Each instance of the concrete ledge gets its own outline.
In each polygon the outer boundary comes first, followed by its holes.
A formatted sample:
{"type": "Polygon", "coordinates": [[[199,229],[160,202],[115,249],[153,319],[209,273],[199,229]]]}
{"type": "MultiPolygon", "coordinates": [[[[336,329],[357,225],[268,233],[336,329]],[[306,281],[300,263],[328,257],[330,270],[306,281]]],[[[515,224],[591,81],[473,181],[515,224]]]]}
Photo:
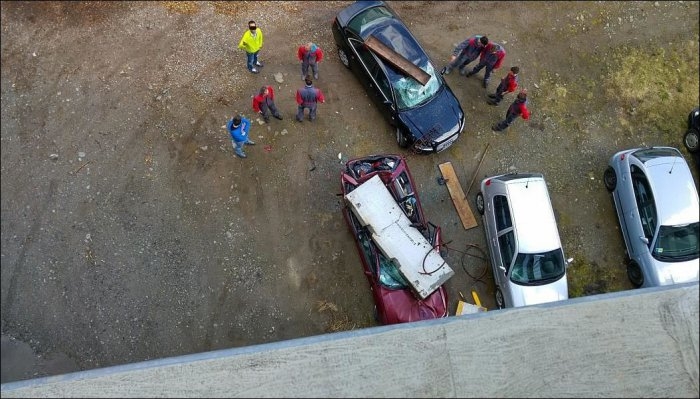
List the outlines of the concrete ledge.
{"type": "Polygon", "coordinates": [[[348,397],[699,397],[699,295],[698,282],[670,287],[635,290],[581,298],[517,309],[480,313],[421,322],[371,328],[254,346],[175,357],[6,384],[0,386],[3,397],[348,397]]]}

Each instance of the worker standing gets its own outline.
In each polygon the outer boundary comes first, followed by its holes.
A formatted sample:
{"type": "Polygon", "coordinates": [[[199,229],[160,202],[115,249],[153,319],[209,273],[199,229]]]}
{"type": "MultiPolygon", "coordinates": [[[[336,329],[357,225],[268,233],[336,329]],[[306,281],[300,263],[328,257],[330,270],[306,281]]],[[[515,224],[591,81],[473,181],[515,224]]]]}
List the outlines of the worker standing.
{"type": "Polygon", "coordinates": [[[299,60],[301,61],[301,76],[303,81],[308,74],[309,68],[310,66],[315,80],[319,78],[318,71],[318,64],[323,58],[323,52],[317,44],[310,42],[299,47],[297,55],[299,60]]]}
{"type": "Polygon", "coordinates": [[[519,66],[513,66],[505,77],[501,79],[501,81],[494,94],[487,95],[490,97],[487,101],[488,104],[493,105],[498,105],[503,99],[505,93],[510,93],[515,91],[518,86],[518,80],[519,66]]]}
{"type": "Polygon", "coordinates": [[[506,129],[518,116],[522,116],[523,120],[528,120],[530,116],[530,113],[526,105],[527,101],[527,92],[524,88],[517,96],[514,102],[510,106],[507,111],[505,120],[502,121],[492,126],[493,131],[502,131],[506,129]]]}
{"type": "Polygon", "coordinates": [[[469,77],[479,72],[482,68],[486,68],[482,87],[487,88],[491,74],[493,70],[499,69],[505,56],[505,50],[501,44],[491,43],[484,50],[480,58],[480,62],[469,72],[465,75],[469,77]]]}
{"type": "Polygon", "coordinates": [[[302,122],[305,113],[305,109],[309,108],[309,121],[313,121],[316,119],[317,105],[318,102],[325,103],[325,98],[321,90],[313,86],[313,81],[308,75],[305,79],[305,87],[297,90],[296,95],[296,101],[298,105],[298,111],[296,117],[296,121],[302,122]]]}

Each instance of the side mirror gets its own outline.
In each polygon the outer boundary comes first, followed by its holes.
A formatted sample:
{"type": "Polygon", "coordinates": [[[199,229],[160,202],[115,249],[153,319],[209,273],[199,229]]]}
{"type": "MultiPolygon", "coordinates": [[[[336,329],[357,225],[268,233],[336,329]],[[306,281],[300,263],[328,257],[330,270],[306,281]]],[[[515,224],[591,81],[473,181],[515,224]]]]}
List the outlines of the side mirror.
{"type": "Polygon", "coordinates": [[[500,267],[499,265],[499,269],[503,272],[504,276],[506,273],[506,269],[505,267],[501,265],[500,267]]]}
{"type": "Polygon", "coordinates": [[[568,258],[566,261],[565,267],[568,268],[569,268],[574,259],[575,258],[568,258]]]}
{"type": "Polygon", "coordinates": [[[649,240],[644,236],[640,236],[640,239],[644,244],[649,245],[649,240]]]}

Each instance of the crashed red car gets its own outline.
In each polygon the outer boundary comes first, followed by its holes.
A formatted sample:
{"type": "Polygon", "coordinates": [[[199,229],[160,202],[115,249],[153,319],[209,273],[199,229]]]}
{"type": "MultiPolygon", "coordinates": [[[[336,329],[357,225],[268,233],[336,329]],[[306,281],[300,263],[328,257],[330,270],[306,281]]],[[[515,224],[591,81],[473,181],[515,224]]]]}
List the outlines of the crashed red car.
{"type": "MultiPolygon", "coordinates": [[[[343,207],[343,213],[350,230],[354,237],[364,271],[369,283],[375,303],[375,317],[381,324],[392,324],[446,317],[448,300],[446,291],[443,284],[422,300],[415,294],[395,265],[383,255],[374,241],[367,227],[362,225],[347,204],[343,207]]],[[[441,229],[426,220],[415,187],[414,182],[404,158],[398,155],[375,155],[347,161],[345,170],[341,174],[341,188],[344,196],[376,175],[378,175],[406,216],[436,250],[440,251],[441,237],[441,229]]]]}

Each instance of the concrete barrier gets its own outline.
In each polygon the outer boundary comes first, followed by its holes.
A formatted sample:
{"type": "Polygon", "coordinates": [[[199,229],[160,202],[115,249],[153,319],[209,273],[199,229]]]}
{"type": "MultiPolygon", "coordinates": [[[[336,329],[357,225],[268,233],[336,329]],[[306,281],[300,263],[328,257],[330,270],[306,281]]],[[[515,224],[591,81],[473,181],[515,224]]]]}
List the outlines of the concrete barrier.
{"type": "Polygon", "coordinates": [[[428,321],[370,328],[247,347],[207,352],[5,384],[1,386],[1,397],[184,397],[574,397],[698,397],[699,288],[697,282],[669,287],[643,289],[579,298],[530,307],[472,314],[428,321]]]}

